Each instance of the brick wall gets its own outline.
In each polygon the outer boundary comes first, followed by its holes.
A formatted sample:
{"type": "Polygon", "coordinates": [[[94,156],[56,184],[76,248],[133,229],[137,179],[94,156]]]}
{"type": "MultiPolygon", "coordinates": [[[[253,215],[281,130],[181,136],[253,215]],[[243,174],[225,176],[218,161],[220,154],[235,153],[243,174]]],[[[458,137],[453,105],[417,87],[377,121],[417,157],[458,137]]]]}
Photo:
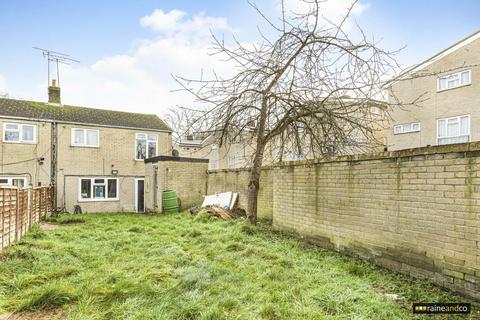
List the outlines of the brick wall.
{"type": "Polygon", "coordinates": [[[146,160],[146,172],[145,201],[147,211],[162,212],[162,200],[161,195],[164,190],[175,190],[181,204],[181,209],[184,210],[196,205],[200,205],[203,201],[203,197],[206,193],[207,174],[208,166],[208,160],[200,159],[184,158],[164,156],[160,156],[146,160]]]}
{"type": "MultiPolygon", "coordinates": [[[[235,169],[233,170],[217,170],[209,171],[207,184],[208,190],[208,194],[213,194],[218,192],[231,191],[239,193],[238,205],[243,208],[247,208],[248,196],[248,183],[250,175],[250,169],[235,169]]],[[[271,218],[273,210],[273,171],[267,167],[262,171],[260,179],[260,186],[258,202],[258,216],[262,218],[271,218]]]]}
{"type": "MultiPolygon", "coordinates": [[[[368,155],[330,158],[287,163],[265,169],[261,179],[260,211],[272,209],[274,228],[297,232],[322,246],[363,258],[390,269],[418,277],[426,277],[438,284],[473,298],[480,299],[480,143],[464,144],[422,148],[368,155]]],[[[208,191],[240,191],[241,206],[246,204],[245,194],[248,171],[211,171],[208,176],[208,191]]]]}

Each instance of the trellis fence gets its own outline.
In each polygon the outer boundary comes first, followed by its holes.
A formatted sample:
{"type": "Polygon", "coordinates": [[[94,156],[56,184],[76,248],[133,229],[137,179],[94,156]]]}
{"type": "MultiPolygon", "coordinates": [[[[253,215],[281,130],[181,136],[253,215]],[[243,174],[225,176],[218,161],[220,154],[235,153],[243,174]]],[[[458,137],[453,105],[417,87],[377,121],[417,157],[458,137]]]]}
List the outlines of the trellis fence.
{"type": "Polygon", "coordinates": [[[52,187],[38,187],[34,188],[30,187],[21,189],[13,187],[0,187],[0,251],[9,246],[10,244],[24,236],[30,229],[32,225],[40,221],[40,219],[50,216],[52,209],[52,187]]]}

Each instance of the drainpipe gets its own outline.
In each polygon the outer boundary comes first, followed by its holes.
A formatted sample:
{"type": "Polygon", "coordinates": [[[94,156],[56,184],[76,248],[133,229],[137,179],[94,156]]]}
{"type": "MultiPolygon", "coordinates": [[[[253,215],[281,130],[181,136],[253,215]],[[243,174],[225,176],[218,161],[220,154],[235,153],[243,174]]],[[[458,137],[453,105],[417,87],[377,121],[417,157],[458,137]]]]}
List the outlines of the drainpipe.
{"type": "Polygon", "coordinates": [[[52,203],[53,212],[57,210],[57,168],[58,152],[57,147],[58,143],[57,124],[56,122],[52,122],[51,127],[51,183],[53,192],[52,203]]]}
{"type": "Polygon", "coordinates": [[[154,211],[157,212],[158,208],[158,189],[157,191],[158,185],[158,167],[157,165],[153,165],[154,172],[153,183],[153,201],[154,211]]]}

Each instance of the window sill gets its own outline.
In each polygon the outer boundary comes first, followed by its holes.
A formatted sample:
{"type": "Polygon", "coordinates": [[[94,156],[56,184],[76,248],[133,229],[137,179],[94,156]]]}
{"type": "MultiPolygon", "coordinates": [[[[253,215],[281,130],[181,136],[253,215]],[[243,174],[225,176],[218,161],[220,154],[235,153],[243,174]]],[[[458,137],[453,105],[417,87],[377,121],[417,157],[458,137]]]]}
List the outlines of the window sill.
{"type": "Polygon", "coordinates": [[[118,198],[114,198],[116,199],[78,199],[78,202],[84,203],[107,202],[117,202],[121,200],[118,198]]]}
{"type": "Polygon", "coordinates": [[[34,142],[17,141],[7,141],[3,140],[4,143],[15,144],[23,144],[34,145],[38,143],[36,141],[34,142]]]}
{"type": "Polygon", "coordinates": [[[415,131],[406,132],[398,133],[392,133],[395,135],[401,135],[414,133],[418,133],[421,131],[419,130],[415,131]]]}
{"type": "Polygon", "coordinates": [[[72,147],[79,148],[99,148],[99,145],[95,146],[81,145],[75,145],[71,144],[70,146],[72,147]]]}
{"type": "Polygon", "coordinates": [[[471,83],[467,84],[466,84],[450,88],[442,89],[437,89],[437,93],[439,93],[447,91],[454,90],[459,88],[471,86],[473,84],[471,83]]]}

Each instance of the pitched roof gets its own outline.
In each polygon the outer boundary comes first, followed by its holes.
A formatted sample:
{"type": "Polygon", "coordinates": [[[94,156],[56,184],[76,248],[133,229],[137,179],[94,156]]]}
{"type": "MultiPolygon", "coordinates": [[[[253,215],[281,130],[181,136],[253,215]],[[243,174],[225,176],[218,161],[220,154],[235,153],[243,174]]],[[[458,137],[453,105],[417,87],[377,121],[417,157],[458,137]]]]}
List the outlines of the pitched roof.
{"type": "Polygon", "coordinates": [[[437,61],[450,54],[478,39],[480,39],[480,31],[477,31],[472,34],[464,38],[445,49],[418,64],[411,67],[395,78],[400,79],[406,76],[414,73],[423,69],[437,61]]]}
{"type": "Polygon", "coordinates": [[[64,105],[55,105],[31,101],[2,98],[0,98],[0,116],[25,119],[45,121],[53,121],[63,123],[67,123],[93,125],[109,127],[115,127],[167,131],[173,130],[162,120],[157,116],[153,114],[147,114],[124,112],[83,107],[64,105]]]}

